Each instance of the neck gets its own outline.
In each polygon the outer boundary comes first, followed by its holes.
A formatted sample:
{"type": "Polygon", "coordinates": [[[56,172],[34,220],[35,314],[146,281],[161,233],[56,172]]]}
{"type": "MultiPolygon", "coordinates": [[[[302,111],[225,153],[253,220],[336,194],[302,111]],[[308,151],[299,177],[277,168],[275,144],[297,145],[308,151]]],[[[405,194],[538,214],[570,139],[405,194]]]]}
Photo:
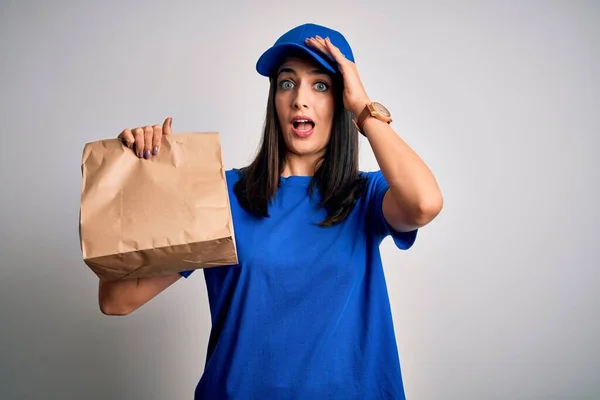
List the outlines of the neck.
{"type": "Polygon", "coordinates": [[[287,153],[285,160],[285,165],[282,174],[283,177],[296,176],[313,176],[316,170],[317,164],[322,156],[317,154],[313,155],[300,155],[291,153],[287,153]]]}

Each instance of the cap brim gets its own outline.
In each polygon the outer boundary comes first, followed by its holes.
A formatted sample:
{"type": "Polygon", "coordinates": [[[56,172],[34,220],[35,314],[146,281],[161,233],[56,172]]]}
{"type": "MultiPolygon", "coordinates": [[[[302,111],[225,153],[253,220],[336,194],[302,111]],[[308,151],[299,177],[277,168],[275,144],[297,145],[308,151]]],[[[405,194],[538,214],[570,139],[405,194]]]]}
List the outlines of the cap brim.
{"type": "Polygon", "coordinates": [[[273,74],[274,70],[281,62],[285,57],[300,53],[310,56],[328,71],[334,74],[339,71],[334,67],[333,62],[328,60],[319,53],[313,50],[294,43],[282,43],[272,47],[263,53],[257,62],[256,69],[259,74],[264,76],[269,77],[273,74]]]}

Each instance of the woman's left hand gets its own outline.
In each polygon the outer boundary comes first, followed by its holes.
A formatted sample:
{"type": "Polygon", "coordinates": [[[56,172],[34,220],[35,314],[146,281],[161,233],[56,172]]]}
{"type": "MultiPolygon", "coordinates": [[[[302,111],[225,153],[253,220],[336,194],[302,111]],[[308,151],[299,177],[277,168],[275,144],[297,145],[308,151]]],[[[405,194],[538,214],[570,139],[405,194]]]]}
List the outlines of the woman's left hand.
{"type": "Polygon", "coordinates": [[[355,63],[345,57],[337,47],[333,44],[329,38],[322,38],[317,36],[315,37],[306,39],[306,43],[310,46],[323,53],[337,63],[340,72],[343,78],[344,86],[343,97],[344,107],[357,117],[364,108],[370,101],[368,96],[359,76],[355,63]]]}

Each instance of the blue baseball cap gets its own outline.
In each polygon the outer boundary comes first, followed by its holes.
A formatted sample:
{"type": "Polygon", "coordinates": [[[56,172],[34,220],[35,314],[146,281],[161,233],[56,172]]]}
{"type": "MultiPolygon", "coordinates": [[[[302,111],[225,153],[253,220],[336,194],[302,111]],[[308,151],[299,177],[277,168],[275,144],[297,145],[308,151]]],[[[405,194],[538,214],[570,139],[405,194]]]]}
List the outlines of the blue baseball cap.
{"type": "Polygon", "coordinates": [[[354,56],[351,48],[348,42],[340,32],[327,27],[311,23],[307,23],[296,27],[283,34],[273,45],[261,55],[256,64],[256,69],[259,74],[264,76],[269,77],[275,72],[274,69],[278,67],[285,57],[299,53],[304,53],[314,59],[328,71],[334,74],[338,73],[337,64],[325,55],[306,44],[305,40],[310,37],[319,36],[323,38],[329,37],[331,41],[342,53],[349,60],[354,62],[354,56]]]}

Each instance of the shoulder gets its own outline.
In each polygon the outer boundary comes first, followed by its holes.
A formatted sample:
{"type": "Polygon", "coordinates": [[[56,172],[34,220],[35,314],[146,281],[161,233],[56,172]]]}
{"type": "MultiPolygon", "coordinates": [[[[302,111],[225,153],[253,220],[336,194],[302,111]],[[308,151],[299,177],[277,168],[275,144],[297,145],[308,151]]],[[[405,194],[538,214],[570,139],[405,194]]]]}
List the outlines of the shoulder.
{"type": "Polygon", "coordinates": [[[364,181],[368,192],[379,191],[385,191],[390,187],[386,179],[381,170],[374,170],[372,171],[360,171],[359,174],[364,181]]]}
{"type": "Polygon", "coordinates": [[[225,176],[228,182],[234,183],[238,181],[242,175],[242,170],[237,168],[233,168],[225,170],[225,176]]]}
{"type": "Polygon", "coordinates": [[[237,168],[233,168],[225,170],[225,177],[227,184],[227,186],[231,189],[239,182],[243,175],[243,169],[237,168]]]}
{"type": "Polygon", "coordinates": [[[386,179],[381,170],[374,170],[372,171],[360,171],[359,173],[363,181],[363,193],[362,197],[368,208],[374,207],[379,210],[382,207],[384,195],[389,191],[390,187],[386,179]]]}
{"type": "Polygon", "coordinates": [[[360,170],[359,173],[360,176],[367,179],[367,180],[371,181],[375,179],[379,179],[383,177],[383,174],[381,170],[377,169],[378,170],[369,170],[371,171],[360,170]]]}

